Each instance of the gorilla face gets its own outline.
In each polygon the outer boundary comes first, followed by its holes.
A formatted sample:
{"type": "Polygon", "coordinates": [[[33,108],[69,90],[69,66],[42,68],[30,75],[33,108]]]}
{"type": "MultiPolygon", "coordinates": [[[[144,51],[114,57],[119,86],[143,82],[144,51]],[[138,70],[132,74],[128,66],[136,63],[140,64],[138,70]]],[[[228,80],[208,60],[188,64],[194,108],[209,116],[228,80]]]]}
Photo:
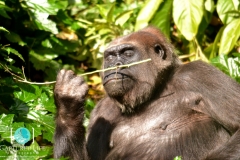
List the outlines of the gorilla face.
{"type": "MultiPolygon", "coordinates": [[[[104,74],[103,80],[103,84],[109,96],[113,97],[117,97],[122,96],[125,94],[134,87],[134,81],[135,83],[137,79],[137,73],[133,74],[133,67],[129,67],[131,68],[119,68],[115,70],[106,71],[104,74]]],[[[127,43],[123,43],[123,44],[111,46],[104,52],[104,68],[107,68],[121,65],[128,64],[141,60],[141,57],[137,48],[131,44],[127,43]]]]}
{"type": "Polygon", "coordinates": [[[169,66],[173,66],[172,62],[172,58],[171,48],[161,48],[165,42],[166,44],[165,39],[161,39],[148,31],[143,30],[117,39],[111,42],[109,46],[104,53],[104,60],[103,67],[106,68],[129,64],[135,62],[150,58],[152,59],[152,61],[128,67],[122,68],[118,68],[114,70],[106,71],[101,75],[104,87],[109,97],[116,101],[116,102],[123,112],[132,112],[135,107],[140,105],[150,99],[155,89],[162,83],[162,79],[167,79],[164,77],[167,72],[169,66]]]}

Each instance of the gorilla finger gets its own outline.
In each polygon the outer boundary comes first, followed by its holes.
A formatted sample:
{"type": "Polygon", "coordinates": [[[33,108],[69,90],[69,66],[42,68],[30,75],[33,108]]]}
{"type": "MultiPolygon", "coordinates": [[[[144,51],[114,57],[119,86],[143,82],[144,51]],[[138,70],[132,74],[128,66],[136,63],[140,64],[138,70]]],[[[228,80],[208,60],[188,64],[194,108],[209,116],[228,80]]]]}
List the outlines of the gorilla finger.
{"type": "Polygon", "coordinates": [[[66,83],[66,82],[69,83],[69,81],[75,77],[76,76],[74,72],[71,70],[65,70],[63,77],[63,81],[61,82],[66,83]]]}
{"type": "Polygon", "coordinates": [[[71,79],[69,83],[75,86],[78,86],[84,84],[85,82],[84,78],[81,76],[76,76],[72,79],[71,79]]]}
{"type": "Polygon", "coordinates": [[[61,82],[62,82],[63,77],[66,71],[65,69],[62,69],[58,72],[56,80],[58,82],[56,83],[61,82]]]}
{"type": "Polygon", "coordinates": [[[80,86],[82,87],[78,87],[76,90],[76,92],[80,98],[81,97],[83,99],[84,99],[88,92],[89,88],[89,86],[85,83],[80,86]]]}

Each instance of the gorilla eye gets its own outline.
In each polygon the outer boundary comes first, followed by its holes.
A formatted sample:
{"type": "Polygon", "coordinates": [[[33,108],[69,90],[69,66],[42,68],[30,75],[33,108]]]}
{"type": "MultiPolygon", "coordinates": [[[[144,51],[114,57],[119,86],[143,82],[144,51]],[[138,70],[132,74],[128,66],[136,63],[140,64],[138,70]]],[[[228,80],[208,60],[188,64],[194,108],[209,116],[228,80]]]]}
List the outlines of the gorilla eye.
{"type": "Polygon", "coordinates": [[[124,55],[127,57],[131,57],[133,55],[133,51],[132,50],[128,50],[124,52],[124,55]]]}
{"type": "Polygon", "coordinates": [[[113,54],[112,56],[111,54],[107,56],[106,59],[107,61],[108,59],[108,61],[113,59],[113,54]]]}

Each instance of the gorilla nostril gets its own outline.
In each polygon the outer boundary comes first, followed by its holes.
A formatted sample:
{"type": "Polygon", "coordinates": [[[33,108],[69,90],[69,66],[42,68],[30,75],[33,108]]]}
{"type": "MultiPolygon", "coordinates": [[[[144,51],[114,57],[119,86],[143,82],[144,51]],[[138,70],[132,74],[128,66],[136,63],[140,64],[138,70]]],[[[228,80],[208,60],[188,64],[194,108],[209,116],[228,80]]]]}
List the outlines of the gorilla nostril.
{"type": "Polygon", "coordinates": [[[115,65],[115,66],[119,66],[123,64],[121,62],[117,62],[115,65]]]}

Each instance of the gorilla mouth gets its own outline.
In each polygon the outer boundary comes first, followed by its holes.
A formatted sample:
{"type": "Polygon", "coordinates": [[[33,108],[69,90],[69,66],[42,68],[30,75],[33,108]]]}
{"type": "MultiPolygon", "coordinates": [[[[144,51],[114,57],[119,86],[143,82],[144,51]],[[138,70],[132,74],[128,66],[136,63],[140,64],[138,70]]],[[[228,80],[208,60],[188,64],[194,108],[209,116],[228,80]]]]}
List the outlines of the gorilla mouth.
{"type": "Polygon", "coordinates": [[[128,78],[133,79],[131,77],[123,73],[119,72],[113,72],[109,74],[104,77],[104,81],[103,85],[107,84],[108,82],[113,81],[115,82],[121,80],[121,81],[125,79],[130,79],[128,78]]]}

